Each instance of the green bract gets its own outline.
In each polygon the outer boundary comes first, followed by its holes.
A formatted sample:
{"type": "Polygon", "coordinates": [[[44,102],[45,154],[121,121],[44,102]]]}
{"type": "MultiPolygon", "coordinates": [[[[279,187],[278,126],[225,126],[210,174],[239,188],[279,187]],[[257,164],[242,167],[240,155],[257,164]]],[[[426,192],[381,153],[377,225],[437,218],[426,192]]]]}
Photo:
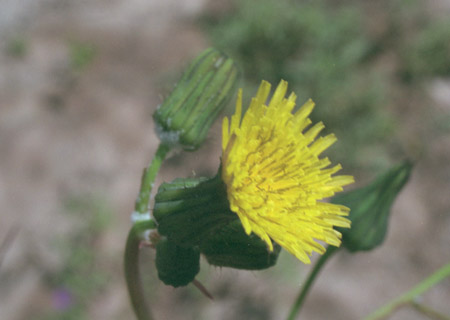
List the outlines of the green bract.
{"type": "MultiPolygon", "coordinates": [[[[211,265],[249,270],[256,270],[265,269],[275,265],[281,248],[275,243],[273,252],[269,250],[266,243],[254,234],[247,235],[237,215],[230,210],[226,192],[226,188],[219,175],[211,179],[201,178],[176,179],[170,183],[165,183],[161,185],[155,198],[155,206],[153,212],[157,225],[158,233],[178,248],[182,249],[198,251],[203,254],[211,265]]],[[[170,258],[170,255],[165,255],[167,264],[176,265],[176,257],[170,258]]],[[[163,270],[167,278],[170,273],[174,273],[173,277],[178,279],[177,270],[163,270]]]]}
{"type": "Polygon", "coordinates": [[[161,185],[155,198],[155,203],[153,213],[158,225],[158,232],[162,235],[181,246],[197,246],[206,238],[212,234],[218,229],[225,226],[230,222],[238,219],[237,215],[230,211],[226,193],[226,188],[218,175],[217,177],[208,180],[203,178],[197,179],[177,179],[170,183],[165,183],[161,185]]]}

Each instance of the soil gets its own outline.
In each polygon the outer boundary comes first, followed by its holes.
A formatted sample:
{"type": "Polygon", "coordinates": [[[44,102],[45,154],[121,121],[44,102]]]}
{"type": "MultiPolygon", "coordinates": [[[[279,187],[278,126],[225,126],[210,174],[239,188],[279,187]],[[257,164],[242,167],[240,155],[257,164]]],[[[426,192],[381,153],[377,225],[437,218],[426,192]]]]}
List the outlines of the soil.
{"type": "MultiPolygon", "coordinates": [[[[98,199],[107,204],[110,223],[95,240],[96,261],[110,277],[107,284],[86,303],[87,319],[133,319],[122,273],[122,254],[142,171],[156,150],[158,141],[154,131],[151,115],[171,87],[185,64],[210,44],[194,20],[206,9],[221,10],[204,0],[175,1],[109,0],[72,1],[42,0],[3,0],[0,4],[0,209],[0,319],[11,320],[36,319],[54,310],[54,292],[48,282],[49,275],[55,274],[64,268],[66,252],[59,250],[55,243],[80,227],[83,217],[68,213],[67,201],[81,198],[98,199]],[[91,45],[95,52],[92,61],[78,70],[73,64],[73,48],[78,44],[91,45]],[[13,41],[24,42],[24,52],[11,51],[13,41]]],[[[329,263],[314,286],[302,313],[304,319],[359,319],[407,290],[450,260],[450,135],[436,128],[436,119],[450,119],[450,80],[438,79],[429,83],[427,92],[434,104],[420,107],[413,103],[405,105],[405,124],[401,133],[405,140],[417,144],[423,153],[410,180],[393,207],[389,232],[383,247],[370,252],[354,255],[342,252],[329,263]]],[[[151,249],[144,249],[143,266],[156,319],[284,319],[309,269],[286,253],[281,256],[279,266],[263,272],[248,272],[215,268],[203,263],[200,279],[216,299],[212,302],[191,287],[173,290],[157,282],[152,260],[154,255],[151,249]]],[[[163,167],[155,185],[178,177],[214,175],[218,167],[220,151],[220,125],[216,122],[206,144],[195,154],[176,152],[163,167]]],[[[450,278],[425,294],[420,300],[445,314],[450,314],[450,278]]],[[[402,308],[391,319],[425,319],[410,308],[402,308]]]]}

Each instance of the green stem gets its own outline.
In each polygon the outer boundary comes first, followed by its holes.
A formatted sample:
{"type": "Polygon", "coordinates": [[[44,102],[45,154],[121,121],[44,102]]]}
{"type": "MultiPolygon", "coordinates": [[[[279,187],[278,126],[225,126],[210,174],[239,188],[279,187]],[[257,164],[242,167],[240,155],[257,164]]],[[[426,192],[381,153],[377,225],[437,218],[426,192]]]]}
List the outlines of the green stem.
{"type": "Polygon", "coordinates": [[[332,256],[332,254],[336,252],[338,248],[337,247],[329,246],[324,254],[319,259],[314,266],[302,288],[295,302],[292,307],[287,320],[294,320],[299,312],[304,301],[315,279],[324,265],[328,258],[332,256]]]}
{"type": "Polygon", "coordinates": [[[445,315],[423,304],[422,304],[415,301],[413,303],[412,301],[412,306],[419,312],[431,319],[440,320],[450,320],[450,316],[445,315]]]}
{"type": "Polygon", "coordinates": [[[140,277],[139,266],[139,252],[140,244],[143,238],[143,233],[148,230],[157,228],[155,222],[150,218],[149,209],[149,204],[150,196],[156,176],[170,148],[168,145],[161,143],[158,148],[152,161],[148,167],[144,171],[142,176],[140,190],[135,205],[135,212],[132,218],[136,219],[135,214],[140,215],[143,219],[134,220],[134,224],[128,235],[125,251],[124,260],[124,266],[125,274],[128,290],[132,305],[138,320],[153,320],[151,312],[146,302],[145,296],[140,277]]]}
{"type": "Polygon", "coordinates": [[[149,307],[146,302],[144,291],[140,277],[139,266],[139,250],[142,237],[142,233],[150,229],[156,228],[155,223],[151,220],[137,223],[133,226],[129,233],[126,244],[124,262],[125,277],[132,305],[138,320],[152,320],[153,318],[149,307]]]}
{"type": "Polygon", "coordinates": [[[168,145],[161,143],[158,148],[154,157],[151,163],[148,168],[144,169],[142,177],[140,190],[135,205],[135,211],[140,214],[144,214],[148,213],[149,207],[149,202],[150,196],[155,179],[158,172],[170,148],[168,145]]]}
{"type": "Polygon", "coordinates": [[[405,304],[412,303],[414,299],[429,289],[436,284],[440,282],[446,278],[450,276],[450,263],[447,264],[433,274],[421,282],[409,291],[382,307],[377,310],[364,319],[367,320],[373,320],[384,319],[394,311],[405,304]]]}

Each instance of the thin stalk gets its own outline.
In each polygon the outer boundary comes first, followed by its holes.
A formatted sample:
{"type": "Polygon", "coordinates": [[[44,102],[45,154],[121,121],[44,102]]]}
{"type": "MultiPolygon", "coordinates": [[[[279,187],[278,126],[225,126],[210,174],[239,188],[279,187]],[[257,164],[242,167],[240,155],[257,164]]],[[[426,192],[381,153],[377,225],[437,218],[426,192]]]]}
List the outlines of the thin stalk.
{"type": "Polygon", "coordinates": [[[450,263],[448,263],[433,274],[428,277],[414,287],[409,291],[380,308],[365,318],[365,320],[375,320],[384,319],[400,307],[406,304],[412,303],[413,300],[436,284],[442,281],[446,278],[450,276],[450,263]]]}
{"type": "Polygon", "coordinates": [[[450,316],[445,315],[423,304],[416,302],[412,302],[412,306],[419,312],[431,319],[440,320],[450,320],[450,316]]]}
{"type": "Polygon", "coordinates": [[[135,211],[140,214],[144,214],[148,213],[149,207],[149,202],[150,196],[156,176],[170,148],[168,145],[161,143],[158,148],[153,159],[148,168],[144,169],[142,177],[140,190],[135,204],[135,211]]]}
{"type": "MultiPolygon", "coordinates": [[[[140,276],[139,267],[139,251],[144,232],[156,228],[155,222],[150,218],[149,209],[149,204],[150,196],[156,176],[170,148],[168,145],[160,143],[152,161],[148,167],[144,171],[142,176],[140,190],[135,205],[135,213],[143,218],[141,221],[135,221],[133,226],[129,233],[126,244],[124,259],[124,267],[127,286],[132,305],[138,320],[152,320],[151,310],[146,302],[145,295],[140,276]]],[[[133,219],[137,218],[132,216],[133,219]]]]}
{"type": "Polygon", "coordinates": [[[17,226],[12,226],[8,231],[3,240],[0,244],[0,269],[1,267],[7,252],[13,243],[17,236],[19,232],[19,227],[17,226]]]}
{"type": "Polygon", "coordinates": [[[324,265],[327,260],[332,256],[332,254],[336,252],[338,248],[337,247],[329,246],[324,254],[320,258],[315,264],[306,281],[303,285],[299,294],[295,302],[292,307],[287,320],[294,320],[298,314],[311,287],[315,279],[324,265]]]}
{"type": "Polygon", "coordinates": [[[124,262],[125,277],[132,305],[138,320],[151,320],[153,319],[150,308],[147,303],[145,293],[142,285],[139,268],[139,251],[142,238],[142,233],[150,229],[154,229],[156,226],[153,221],[149,220],[135,224],[130,231],[127,239],[125,251],[124,262]]]}

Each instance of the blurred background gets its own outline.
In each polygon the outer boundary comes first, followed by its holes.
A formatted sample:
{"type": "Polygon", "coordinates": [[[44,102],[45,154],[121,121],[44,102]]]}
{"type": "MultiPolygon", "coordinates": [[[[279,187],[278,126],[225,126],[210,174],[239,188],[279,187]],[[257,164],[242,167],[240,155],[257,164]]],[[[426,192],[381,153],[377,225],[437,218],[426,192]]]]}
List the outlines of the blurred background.
{"type": "MultiPolygon", "coordinates": [[[[412,177],[393,207],[388,235],[383,246],[371,252],[352,255],[340,251],[324,269],[306,302],[301,319],[359,319],[402,293],[450,260],[450,0],[381,0],[377,1],[199,0],[127,0],[0,0],[0,320],[96,319],[133,319],[123,277],[122,254],[142,170],[152,158],[158,142],[153,130],[152,113],[170,91],[186,64],[206,47],[217,46],[237,61],[243,72],[242,86],[247,100],[263,78],[275,84],[283,77],[297,94],[299,104],[311,97],[317,104],[312,120],[323,120],[329,132],[335,132],[339,139],[328,153],[333,162],[341,162],[344,173],[355,175],[358,187],[406,157],[416,162],[412,177]]],[[[192,286],[175,290],[160,283],[153,266],[154,252],[144,248],[142,266],[148,296],[157,319],[284,319],[309,269],[284,251],[276,267],[260,272],[249,272],[211,267],[203,261],[199,278],[216,299],[211,302],[192,286]]],[[[174,153],[162,168],[156,183],[189,176],[212,176],[218,168],[220,152],[220,123],[215,124],[205,145],[197,153],[174,153]]],[[[450,316],[450,280],[445,280],[423,296],[420,301],[450,316]]],[[[391,319],[424,319],[423,315],[407,307],[396,312],[391,319]]],[[[234,107],[231,103],[225,113],[229,115],[234,107]]]]}

